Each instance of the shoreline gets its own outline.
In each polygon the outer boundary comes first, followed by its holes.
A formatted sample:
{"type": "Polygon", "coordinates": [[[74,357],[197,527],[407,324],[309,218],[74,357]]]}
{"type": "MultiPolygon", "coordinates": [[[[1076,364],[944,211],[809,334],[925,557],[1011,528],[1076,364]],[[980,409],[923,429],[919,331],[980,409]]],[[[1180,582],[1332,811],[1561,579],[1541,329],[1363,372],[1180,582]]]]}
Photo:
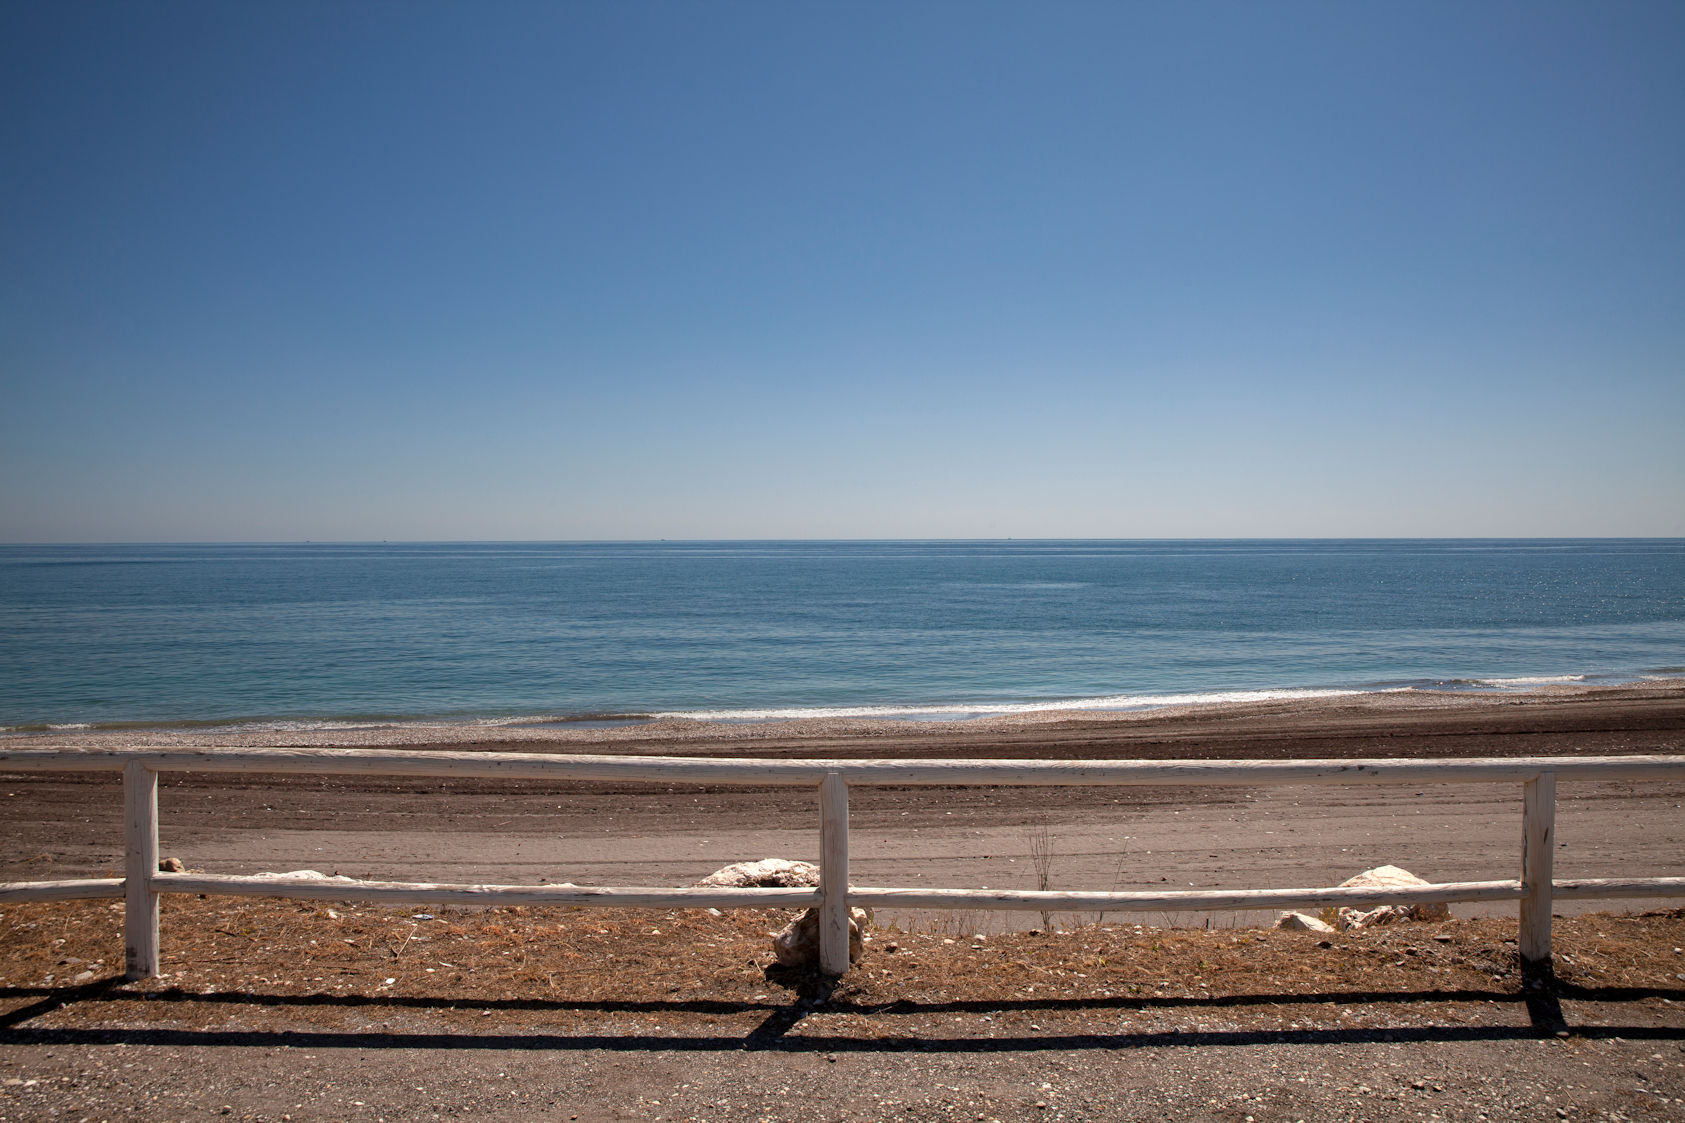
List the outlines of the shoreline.
{"type": "Polygon", "coordinates": [[[952,716],[831,714],[739,720],[666,713],[639,718],[535,719],[345,723],[248,723],[14,729],[0,733],[0,749],[259,746],[310,747],[556,747],[611,752],[648,743],[706,746],[811,740],[960,740],[1061,730],[1098,736],[1139,734],[1162,726],[1168,731],[1193,724],[1240,725],[1258,721],[1277,725],[1347,720],[1365,725],[1428,714],[1472,716],[1522,711],[1685,700],[1685,678],[1656,678],[1614,684],[1554,681],[1522,688],[1235,691],[1210,701],[1206,696],[1166,696],[1166,704],[1112,709],[1054,705],[1003,710],[983,708],[952,716]]]}

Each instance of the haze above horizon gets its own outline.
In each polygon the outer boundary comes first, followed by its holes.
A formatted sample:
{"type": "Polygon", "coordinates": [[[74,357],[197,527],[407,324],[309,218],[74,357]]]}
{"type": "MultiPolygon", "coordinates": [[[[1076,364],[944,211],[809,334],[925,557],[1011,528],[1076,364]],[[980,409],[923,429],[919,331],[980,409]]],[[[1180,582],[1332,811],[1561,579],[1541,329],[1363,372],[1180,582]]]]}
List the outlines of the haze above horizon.
{"type": "Polygon", "coordinates": [[[0,541],[218,541],[1685,536],[1685,5],[857,5],[239,4],[7,4],[0,19],[0,541]]]}

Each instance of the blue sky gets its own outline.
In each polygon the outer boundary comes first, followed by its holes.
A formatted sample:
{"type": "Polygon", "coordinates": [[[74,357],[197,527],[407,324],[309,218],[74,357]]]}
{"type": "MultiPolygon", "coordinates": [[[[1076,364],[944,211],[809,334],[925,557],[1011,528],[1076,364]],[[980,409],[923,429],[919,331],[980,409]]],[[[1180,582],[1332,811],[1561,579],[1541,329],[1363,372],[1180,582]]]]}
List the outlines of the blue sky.
{"type": "Polygon", "coordinates": [[[0,541],[780,537],[1685,535],[1685,5],[1661,4],[288,4],[10,4],[0,17],[0,541]]]}

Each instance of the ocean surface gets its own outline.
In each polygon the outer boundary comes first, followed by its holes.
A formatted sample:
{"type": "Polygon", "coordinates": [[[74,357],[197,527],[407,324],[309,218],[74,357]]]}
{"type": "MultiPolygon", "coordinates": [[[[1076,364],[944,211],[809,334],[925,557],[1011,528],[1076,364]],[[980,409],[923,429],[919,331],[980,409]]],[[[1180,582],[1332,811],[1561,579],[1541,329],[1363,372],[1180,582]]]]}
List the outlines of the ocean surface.
{"type": "Polygon", "coordinates": [[[724,721],[831,715],[953,716],[1051,707],[1122,709],[1182,702],[1424,687],[1504,691],[1561,682],[1617,682],[1685,674],[1685,541],[1678,540],[1320,541],[1092,541],[42,546],[0,546],[0,727],[12,732],[65,726],[194,725],[291,728],[421,721],[532,723],[680,713],[724,721]]]}

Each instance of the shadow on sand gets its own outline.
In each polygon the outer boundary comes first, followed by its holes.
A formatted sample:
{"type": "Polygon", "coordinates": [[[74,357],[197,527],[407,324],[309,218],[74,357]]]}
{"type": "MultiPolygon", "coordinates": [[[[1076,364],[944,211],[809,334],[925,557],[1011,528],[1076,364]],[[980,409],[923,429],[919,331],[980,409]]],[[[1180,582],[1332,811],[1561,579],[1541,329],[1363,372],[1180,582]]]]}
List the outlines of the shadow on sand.
{"type": "Polygon", "coordinates": [[[1213,1046],[1479,1042],[1565,1036],[1685,1041],[1685,1026],[1568,1025],[1560,1001],[1621,1004],[1656,998],[1685,1003],[1685,988],[1577,987],[1540,971],[1525,978],[1522,993],[1488,990],[1354,991],[1197,997],[1147,997],[862,1003],[835,996],[835,983],[818,977],[775,976],[795,992],[790,1002],[695,1000],[573,1002],[549,1000],[231,992],[129,991],[116,976],[73,987],[0,988],[0,1003],[31,999],[0,1016],[0,1045],[142,1045],[188,1047],[237,1046],[386,1049],[485,1049],[689,1052],[774,1050],[815,1053],[977,1053],[1213,1046]],[[388,1010],[733,1016],[763,1014],[765,1019],[747,1034],[616,1034],[533,1032],[509,1033],[69,1027],[33,1027],[26,1024],[59,1009],[137,1000],[158,1004],[294,1009],[326,1008],[388,1010]],[[1211,1013],[1334,1005],[1403,1008],[1415,1003],[1479,1002],[1526,1008],[1527,1025],[1424,1025],[1238,1030],[1150,1030],[982,1037],[896,1032],[896,1022],[904,1017],[1084,1013],[1184,1010],[1211,1013]],[[881,1035],[841,1036],[799,1032],[802,1022],[815,1013],[859,1015],[878,1021],[881,1035]]]}

